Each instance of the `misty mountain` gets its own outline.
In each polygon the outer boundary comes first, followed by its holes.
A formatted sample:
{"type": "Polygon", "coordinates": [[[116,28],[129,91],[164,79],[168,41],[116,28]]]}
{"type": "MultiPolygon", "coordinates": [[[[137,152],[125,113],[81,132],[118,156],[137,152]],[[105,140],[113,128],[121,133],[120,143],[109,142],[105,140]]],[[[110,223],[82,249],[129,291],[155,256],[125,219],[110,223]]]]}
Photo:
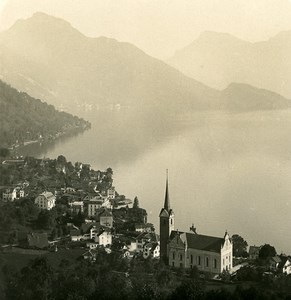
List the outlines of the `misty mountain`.
{"type": "Polygon", "coordinates": [[[116,40],[103,37],[97,38],[90,38],[83,35],[64,20],[49,16],[43,13],[36,13],[30,19],[17,21],[11,28],[0,35],[0,58],[1,64],[0,73],[4,80],[16,87],[57,106],[63,104],[69,111],[76,111],[76,107],[84,103],[98,107],[111,105],[132,106],[160,106],[175,110],[179,108],[186,109],[192,108],[199,109],[210,109],[215,98],[217,98],[218,92],[192,79],[188,78],[178,71],[159,60],[151,57],[131,44],[118,42],[116,40]]]}
{"type": "Polygon", "coordinates": [[[0,145],[3,147],[9,147],[15,144],[21,144],[27,141],[39,140],[40,136],[45,140],[56,137],[56,135],[65,134],[78,130],[82,130],[89,126],[89,123],[75,116],[73,116],[65,112],[58,112],[53,106],[31,97],[27,93],[20,92],[0,80],[0,145]]]}
{"type": "Polygon", "coordinates": [[[280,33],[267,41],[252,43],[244,41],[225,33],[205,32],[200,35],[200,37],[188,46],[176,52],[174,56],[167,61],[171,65],[183,72],[183,73],[212,87],[220,89],[225,89],[231,82],[239,82],[274,91],[291,99],[291,31],[287,31],[280,33]]]}
{"type": "MultiPolygon", "coordinates": [[[[67,22],[61,19],[49,16],[43,13],[36,13],[29,19],[17,21],[10,29],[0,34],[0,74],[4,80],[17,88],[58,107],[62,106],[68,111],[80,114],[86,108],[119,107],[127,107],[138,109],[147,121],[150,114],[153,120],[166,114],[195,110],[203,110],[227,108],[224,101],[226,93],[222,93],[186,76],[179,71],[159,60],[151,57],[133,45],[104,37],[94,38],[87,37],[75,29],[67,22]]],[[[244,111],[248,109],[245,103],[249,103],[251,111],[255,106],[259,109],[276,109],[276,102],[274,97],[274,105],[270,106],[268,100],[265,104],[262,97],[257,101],[257,90],[247,88],[248,101],[242,96],[241,89],[235,89],[227,96],[228,102],[233,99],[232,106],[236,103],[244,111]],[[239,105],[238,98],[244,101],[243,107],[239,105]]],[[[212,49],[220,40],[224,40],[223,50],[231,46],[240,58],[238,51],[245,47],[246,43],[228,35],[216,36],[216,40],[208,38],[213,33],[209,33],[203,37],[205,46],[210,39],[212,43],[207,46],[212,49]]],[[[224,71],[229,60],[229,71],[233,68],[234,59],[225,58],[224,71]]],[[[212,78],[220,78],[220,74],[211,71],[212,78]]],[[[278,94],[278,103],[282,100],[278,94]]],[[[220,52],[224,56],[224,50],[220,52]]]]}
{"type": "Polygon", "coordinates": [[[259,89],[249,85],[245,84],[235,83],[231,83],[228,87],[221,92],[220,99],[220,109],[233,112],[242,112],[262,110],[282,110],[286,109],[291,108],[291,100],[287,99],[280,95],[276,93],[263,89],[259,89]]]}

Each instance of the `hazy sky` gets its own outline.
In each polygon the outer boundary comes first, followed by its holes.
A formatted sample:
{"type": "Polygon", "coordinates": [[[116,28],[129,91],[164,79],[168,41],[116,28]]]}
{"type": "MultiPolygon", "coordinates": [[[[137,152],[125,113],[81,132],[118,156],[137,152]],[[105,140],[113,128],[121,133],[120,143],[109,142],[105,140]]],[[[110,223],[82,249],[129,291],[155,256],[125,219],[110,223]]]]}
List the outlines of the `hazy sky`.
{"type": "Polygon", "coordinates": [[[188,44],[198,37],[200,33],[206,30],[211,30],[230,33],[247,40],[254,41],[265,39],[283,30],[291,30],[291,0],[286,0],[0,0],[1,19],[0,23],[1,29],[9,27],[16,19],[29,17],[34,11],[41,11],[64,18],[86,35],[93,36],[104,36],[116,38],[120,41],[127,41],[136,45],[150,54],[160,58],[166,58],[172,55],[174,51],[188,44]]]}

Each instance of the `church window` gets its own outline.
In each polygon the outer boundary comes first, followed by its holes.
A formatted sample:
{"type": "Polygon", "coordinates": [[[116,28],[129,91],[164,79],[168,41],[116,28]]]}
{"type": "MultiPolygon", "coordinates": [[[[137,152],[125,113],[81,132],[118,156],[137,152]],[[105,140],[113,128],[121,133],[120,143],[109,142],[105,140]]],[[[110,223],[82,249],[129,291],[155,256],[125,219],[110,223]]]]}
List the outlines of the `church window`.
{"type": "Polygon", "coordinates": [[[175,252],[173,252],[173,261],[175,258],[175,252]]]}
{"type": "Polygon", "coordinates": [[[183,257],[181,253],[180,256],[180,261],[182,261],[183,257]]]}
{"type": "Polygon", "coordinates": [[[171,226],[173,223],[173,219],[171,219],[171,226]]]}
{"type": "Polygon", "coordinates": [[[217,259],[214,259],[214,268],[217,268],[217,259]]]}
{"type": "Polygon", "coordinates": [[[207,256],[205,262],[206,267],[210,266],[209,265],[209,258],[207,256]]]}
{"type": "Polygon", "coordinates": [[[199,255],[197,258],[198,265],[202,264],[201,263],[201,257],[199,255]]]}

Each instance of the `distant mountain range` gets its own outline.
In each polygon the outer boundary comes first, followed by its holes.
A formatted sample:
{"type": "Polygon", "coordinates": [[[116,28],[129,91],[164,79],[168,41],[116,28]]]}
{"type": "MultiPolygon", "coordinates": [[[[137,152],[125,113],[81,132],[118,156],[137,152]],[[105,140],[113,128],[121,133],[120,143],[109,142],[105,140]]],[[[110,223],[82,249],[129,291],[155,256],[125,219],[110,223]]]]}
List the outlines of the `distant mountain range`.
{"type": "Polygon", "coordinates": [[[239,82],[274,91],[288,98],[291,98],[291,31],[288,31],[280,33],[269,40],[255,43],[244,41],[225,33],[207,32],[202,33],[198,39],[186,47],[176,52],[174,56],[167,60],[168,63],[182,72],[186,75],[196,79],[214,88],[223,89],[233,82],[239,82]]]}
{"type": "MultiPolygon", "coordinates": [[[[88,38],[75,29],[66,21],[40,13],[36,13],[29,19],[17,21],[10,29],[0,34],[0,75],[5,81],[35,97],[40,98],[58,107],[63,106],[68,111],[76,113],[81,111],[81,105],[87,105],[94,108],[114,106],[125,107],[137,107],[157,111],[169,111],[174,112],[194,110],[225,109],[237,110],[272,109],[290,107],[290,101],[276,94],[239,84],[230,86],[226,91],[221,92],[186,76],[176,69],[157,59],[151,57],[133,45],[104,37],[96,38],[88,38]],[[245,100],[244,104],[238,103],[245,100]]],[[[204,40],[205,59],[208,54],[209,60],[193,62],[193,66],[198,63],[199,67],[209,69],[212,64],[211,53],[221,39],[225,40],[220,55],[224,57],[224,49],[234,48],[239,58],[241,54],[237,50],[246,47],[247,43],[233,38],[229,36],[217,37],[218,41],[214,41],[207,35],[199,39],[204,40]]],[[[224,80],[223,73],[232,71],[234,58],[225,56],[225,61],[220,72],[212,71],[209,76],[220,81],[224,80]],[[230,61],[228,68],[227,57],[230,61]]]]}
{"type": "Polygon", "coordinates": [[[25,93],[16,90],[0,80],[0,147],[8,147],[21,145],[35,141],[46,141],[77,130],[82,130],[90,126],[90,124],[82,119],[64,112],[56,111],[54,107],[43,102],[38,99],[34,99],[25,93]]]}

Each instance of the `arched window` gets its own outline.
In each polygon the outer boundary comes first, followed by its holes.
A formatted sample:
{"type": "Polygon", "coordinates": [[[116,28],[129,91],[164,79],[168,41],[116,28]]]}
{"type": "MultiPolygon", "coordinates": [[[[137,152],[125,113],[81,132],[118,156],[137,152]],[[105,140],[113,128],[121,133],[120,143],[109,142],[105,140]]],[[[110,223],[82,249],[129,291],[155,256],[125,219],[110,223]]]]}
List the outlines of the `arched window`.
{"type": "Polygon", "coordinates": [[[202,264],[201,263],[201,257],[199,255],[197,258],[198,265],[202,264]]]}
{"type": "Polygon", "coordinates": [[[217,259],[215,257],[214,262],[214,268],[217,268],[217,259]]]}
{"type": "Polygon", "coordinates": [[[206,257],[205,262],[206,267],[210,266],[209,265],[209,259],[210,258],[206,257]]]}

